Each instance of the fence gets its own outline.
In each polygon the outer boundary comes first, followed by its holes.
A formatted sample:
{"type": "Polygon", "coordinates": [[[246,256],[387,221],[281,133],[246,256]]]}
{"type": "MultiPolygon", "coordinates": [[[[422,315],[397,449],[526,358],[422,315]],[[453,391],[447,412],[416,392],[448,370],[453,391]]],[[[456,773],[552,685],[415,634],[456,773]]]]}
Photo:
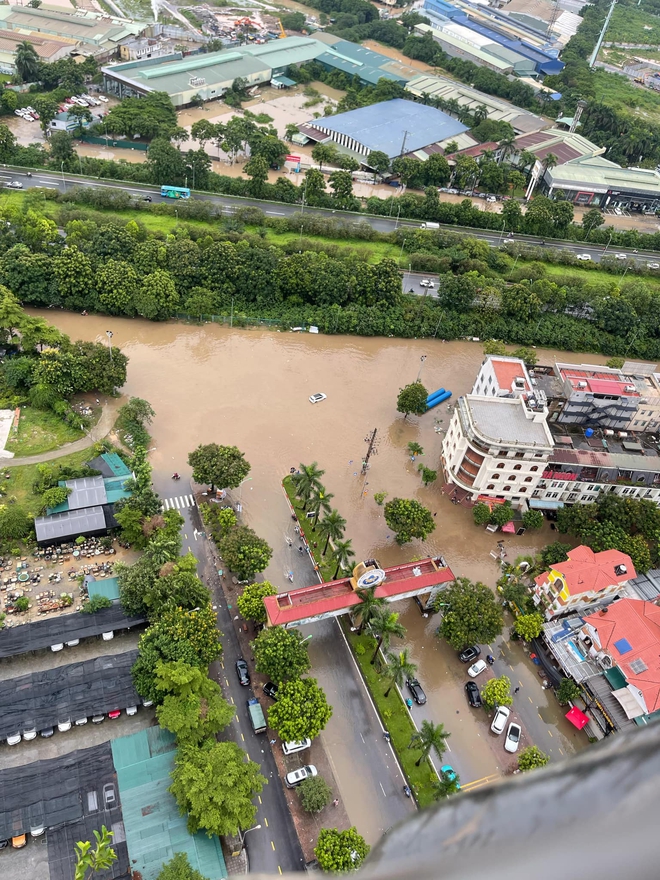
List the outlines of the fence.
{"type": "Polygon", "coordinates": [[[188,321],[194,323],[211,323],[226,324],[232,327],[249,327],[253,326],[258,327],[262,326],[283,328],[302,331],[307,330],[305,326],[290,328],[280,320],[276,319],[268,319],[256,317],[249,317],[241,315],[193,315],[186,313],[178,313],[174,316],[179,320],[188,321]]]}
{"type": "Polygon", "coordinates": [[[148,144],[127,140],[113,140],[112,138],[91,136],[92,135],[84,135],[79,139],[86,143],[110,146],[114,148],[138,150],[147,152],[149,146],[148,144]]]}

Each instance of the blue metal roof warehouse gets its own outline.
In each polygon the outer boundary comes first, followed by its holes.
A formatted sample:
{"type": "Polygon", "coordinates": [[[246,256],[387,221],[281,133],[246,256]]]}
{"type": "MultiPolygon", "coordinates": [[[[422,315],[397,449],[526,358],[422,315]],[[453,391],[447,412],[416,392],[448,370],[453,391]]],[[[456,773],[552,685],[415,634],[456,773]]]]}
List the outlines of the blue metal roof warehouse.
{"type": "Polygon", "coordinates": [[[377,150],[386,153],[390,159],[414,151],[457,135],[467,130],[465,125],[439,110],[422,104],[402,99],[394,99],[333,116],[320,118],[312,121],[314,128],[329,135],[334,142],[356,153],[366,156],[372,151],[377,150]]]}

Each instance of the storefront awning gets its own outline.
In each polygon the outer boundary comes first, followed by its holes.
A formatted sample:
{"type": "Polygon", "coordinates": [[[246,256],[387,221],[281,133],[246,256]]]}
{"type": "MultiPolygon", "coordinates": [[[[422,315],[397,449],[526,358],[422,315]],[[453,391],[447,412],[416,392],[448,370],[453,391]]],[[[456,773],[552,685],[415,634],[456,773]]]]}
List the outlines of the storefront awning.
{"type": "Polygon", "coordinates": [[[565,716],[578,730],[582,730],[590,720],[584,712],[577,707],[573,706],[565,716]]]}
{"type": "Polygon", "coordinates": [[[556,510],[564,507],[564,502],[542,499],[529,499],[528,504],[531,509],[550,510],[556,510]]]}
{"type": "Polygon", "coordinates": [[[511,533],[515,533],[516,529],[515,524],[511,521],[502,526],[502,532],[511,533]]]}

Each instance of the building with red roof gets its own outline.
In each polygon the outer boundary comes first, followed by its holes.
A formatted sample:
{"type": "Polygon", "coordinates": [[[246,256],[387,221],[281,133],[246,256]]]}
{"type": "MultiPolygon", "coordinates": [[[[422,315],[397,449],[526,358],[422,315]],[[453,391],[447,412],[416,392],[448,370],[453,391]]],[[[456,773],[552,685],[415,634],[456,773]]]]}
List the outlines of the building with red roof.
{"type": "Polygon", "coordinates": [[[636,599],[624,598],[587,617],[581,632],[581,641],[604,668],[618,669],[626,681],[618,680],[619,687],[611,693],[618,701],[629,719],[639,718],[660,711],[660,608],[654,603],[636,599]]]}
{"type": "Polygon", "coordinates": [[[556,616],[585,609],[591,604],[615,597],[628,581],[637,576],[631,559],[628,555],[617,550],[607,550],[596,553],[587,546],[582,545],[569,551],[567,561],[556,564],[535,579],[534,600],[544,607],[546,617],[550,619],[556,616]]]}

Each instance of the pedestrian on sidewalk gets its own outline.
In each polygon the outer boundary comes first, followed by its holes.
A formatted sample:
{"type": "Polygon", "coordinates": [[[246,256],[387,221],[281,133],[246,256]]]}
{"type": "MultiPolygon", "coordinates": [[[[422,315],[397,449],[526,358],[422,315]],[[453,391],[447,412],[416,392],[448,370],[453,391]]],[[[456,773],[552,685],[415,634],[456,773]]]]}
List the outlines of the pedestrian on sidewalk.
{"type": "Polygon", "coordinates": [[[333,802],[333,806],[336,807],[339,805],[339,801],[336,797],[333,802]]]}
{"type": "Polygon", "coordinates": [[[520,691],[520,687],[518,685],[514,690],[514,694],[516,694],[520,691]]]}

